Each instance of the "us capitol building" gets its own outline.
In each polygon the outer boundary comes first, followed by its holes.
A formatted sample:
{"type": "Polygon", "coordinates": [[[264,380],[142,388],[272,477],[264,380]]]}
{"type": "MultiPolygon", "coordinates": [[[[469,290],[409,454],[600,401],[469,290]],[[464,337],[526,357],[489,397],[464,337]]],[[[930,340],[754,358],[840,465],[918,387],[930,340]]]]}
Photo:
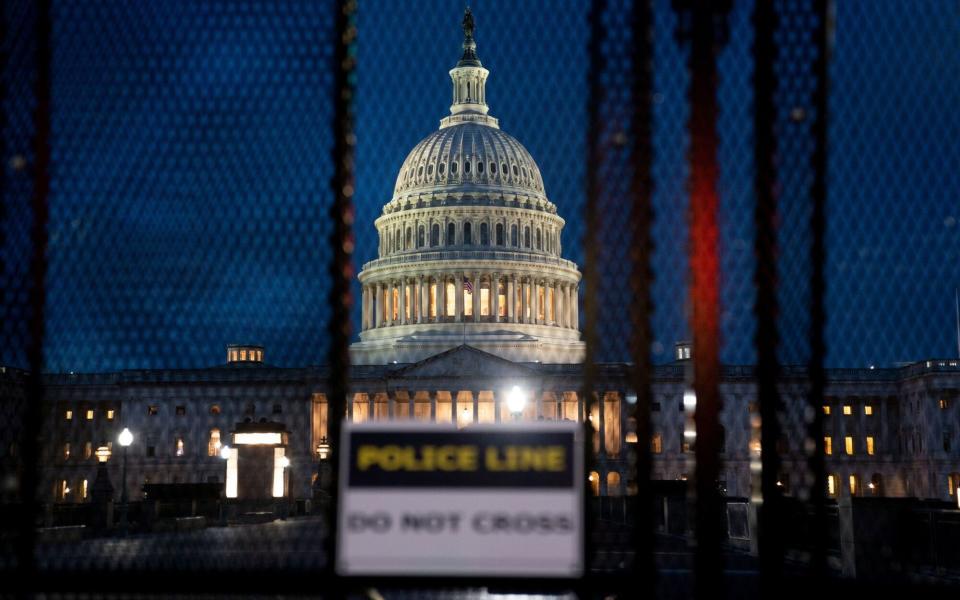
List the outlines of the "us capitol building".
{"type": "MultiPolygon", "coordinates": [[[[683,433],[689,414],[689,345],[678,344],[674,362],[654,368],[651,440],[638,440],[628,413],[632,401],[625,364],[599,364],[601,389],[589,400],[581,395],[585,344],[580,340],[578,306],[580,274],[576,264],[561,257],[564,220],[549,198],[538,166],[529,152],[488,113],[486,84],[489,73],[479,59],[468,12],[462,56],[450,73],[453,93],[450,114],[408,154],[399,171],[393,194],[375,223],[379,236],[378,257],[362,267],[362,330],[352,349],[348,419],[437,421],[463,427],[512,419],[589,421],[595,429],[595,470],[588,475],[593,494],[626,494],[636,483],[627,481],[626,447],[643,442],[653,449],[655,479],[676,480],[690,476],[692,455],[683,433]],[[520,413],[508,412],[507,391],[525,399],[520,413]]],[[[106,467],[116,487],[121,480],[117,435],[126,427],[134,434],[128,452],[127,490],[131,498],[141,497],[144,484],[224,484],[227,497],[309,498],[319,459],[337,453],[336,443],[327,439],[328,394],[325,367],[279,368],[269,365],[267,349],[254,345],[230,345],[223,365],[191,370],[140,370],[105,373],[45,375],[47,399],[42,441],[44,500],[51,503],[85,503],[97,472],[97,448],[114,446],[106,467]]],[[[896,368],[829,370],[824,407],[829,492],[832,496],[869,495],[910,496],[955,501],[960,478],[960,360],[928,360],[896,368]]],[[[750,462],[758,449],[750,418],[757,412],[754,370],[748,366],[725,366],[721,375],[723,442],[722,486],[730,497],[750,496],[750,462]]],[[[805,465],[803,424],[808,378],[802,369],[785,368],[780,386],[786,410],[781,483],[788,495],[801,485],[805,465]]],[[[6,368],[0,376],[5,395],[18,394],[25,375],[6,368]]],[[[16,460],[12,442],[0,449],[4,464],[16,460]]]]}

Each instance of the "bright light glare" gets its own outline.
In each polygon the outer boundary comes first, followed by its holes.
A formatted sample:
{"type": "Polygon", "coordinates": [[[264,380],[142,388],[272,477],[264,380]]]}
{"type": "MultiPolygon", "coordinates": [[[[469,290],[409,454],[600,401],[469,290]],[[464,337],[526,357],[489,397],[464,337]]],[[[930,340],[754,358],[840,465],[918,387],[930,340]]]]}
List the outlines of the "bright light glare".
{"type": "Polygon", "coordinates": [[[693,411],[696,406],[696,393],[692,390],[685,390],[683,397],[683,403],[685,411],[693,411]]]}
{"type": "Polygon", "coordinates": [[[285,456],[280,458],[280,466],[283,468],[289,468],[290,464],[290,459],[285,456]]]}
{"type": "Polygon", "coordinates": [[[220,451],[220,457],[226,460],[230,458],[231,454],[231,449],[228,445],[223,445],[220,451]]]}
{"type": "Polygon", "coordinates": [[[118,437],[118,441],[121,446],[126,447],[130,446],[134,440],[132,432],[128,428],[124,428],[118,437]]]}
{"type": "Polygon", "coordinates": [[[282,437],[280,432],[249,432],[247,433],[238,433],[234,434],[233,442],[238,445],[278,445],[282,443],[282,437]]]}
{"type": "Polygon", "coordinates": [[[526,404],[526,399],[525,395],[518,386],[513,386],[510,390],[507,396],[507,406],[509,411],[514,414],[522,413],[526,404]]]}

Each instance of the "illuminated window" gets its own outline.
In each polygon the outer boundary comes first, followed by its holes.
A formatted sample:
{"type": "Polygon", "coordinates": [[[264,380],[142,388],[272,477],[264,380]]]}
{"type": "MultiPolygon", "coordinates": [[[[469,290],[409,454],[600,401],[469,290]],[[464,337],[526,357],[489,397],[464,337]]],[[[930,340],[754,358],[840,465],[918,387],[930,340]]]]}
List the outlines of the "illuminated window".
{"type": "Polygon", "coordinates": [[[73,411],[68,409],[67,411],[66,409],[64,416],[65,416],[65,420],[70,421],[73,419],[73,411]]]}
{"type": "Polygon", "coordinates": [[[846,455],[854,455],[854,440],[852,436],[845,436],[844,441],[844,447],[846,455]]]}
{"type": "Polygon", "coordinates": [[[829,496],[834,497],[837,495],[837,476],[832,474],[827,476],[827,492],[829,496]]]}
{"type": "Polygon", "coordinates": [[[481,316],[490,316],[490,291],[487,287],[480,288],[480,312],[481,316]]]}
{"type": "Polygon", "coordinates": [[[941,398],[940,400],[939,398],[939,407],[941,410],[945,410],[949,408],[949,400],[945,398],[941,398]]]}
{"type": "Polygon", "coordinates": [[[247,360],[247,350],[241,348],[240,353],[240,360],[243,361],[247,360]]]}
{"type": "Polygon", "coordinates": [[[155,405],[150,405],[152,406],[148,406],[147,410],[149,416],[156,416],[158,413],[158,407],[155,405]]]}
{"type": "Polygon", "coordinates": [[[113,420],[115,415],[115,411],[112,409],[108,409],[106,412],[106,418],[109,420],[113,420]]]}
{"type": "Polygon", "coordinates": [[[183,405],[177,405],[175,411],[176,416],[185,416],[186,411],[186,407],[183,405]]]}
{"type": "Polygon", "coordinates": [[[429,317],[436,318],[437,314],[437,284],[434,282],[429,285],[429,317]]]}
{"type": "Polygon", "coordinates": [[[831,413],[831,408],[829,405],[825,405],[821,408],[823,409],[823,414],[828,415],[832,414],[831,413]]]}
{"type": "Polygon", "coordinates": [[[875,442],[873,436],[866,436],[866,441],[867,455],[874,455],[875,451],[875,442]]]}
{"type": "Polygon", "coordinates": [[[230,353],[230,361],[235,363],[238,359],[238,354],[237,350],[231,350],[230,353]]]}
{"type": "MultiPolygon", "coordinates": [[[[464,316],[473,316],[473,292],[469,289],[465,288],[463,292],[464,301],[464,316]]],[[[449,288],[448,290],[448,300],[449,298],[449,288]]]]}
{"type": "Polygon", "coordinates": [[[87,479],[83,479],[81,485],[81,499],[86,500],[88,497],[88,490],[89,488],[87,479]]]}
{"type": "Polygon", "coordinates": [[[960,473],[955,472],[948,474],[948,492],[949,496],[954,497],[957,495],[958,488],[960,488],[960,473]]]}
{"type": "Polygon", "coordinates": [[[850,405],[843,405],[843,414],[846,415],[852,415],[852,406],[850,405]]]}
{"type": "Polygon", "coordinates": [[[392,292],[392,302],[391,306],[392,310],[392,320],[397,321],[399,318],[399,290],[397,287],[393,287],[392,292]]]}
{"type": "Polygon", "coordinates": [[[221,409],[219,405],[215,404],[210,406],[210,414],[213,415],[217,415],[221,414],[221,409]]]}
{"type": "Polygon", "coordinates": [[[853,496],[859,495],[860,491],[860,485],[859,478],[856,474],[851,474],[848,479],[850,495],[853,496]]]}
{"type": "Polygon", "coordinates": [[[507,316],[506,289],[506,285],[500,281],[497,285],[498,289],[498,316],[503,317],[507,316]]]}
{"type": "Polygon", "coordinates": [[[86,420],[91,421],[89,420],[93,420],[94,416],[94,410],[90,409],[89,409],[87,410],[86,411],[86,420]]]}
{"type": "Polygon", "coordinates": [[[221,445],[220,429],[215,428],[210,431],[210,434],[208,444],[208,456],[213,457],[219,456],[221,445]]]}
{"type": "Polygon", "coordinates": [[[591,492],[593,496],[599,496],[599,474],[595,471],[591,471],[588,477],[588,481],[590,485],[591,492]]]}
{"type": "Polygon", "coordinates": [[[87,441],[84,445],[84,450],[83,455],[84,459],[89,459],[93,456],[93,451],[92,442],[87,441]]]}
{"type": "Polygon", "coordinates": [[[864,406],[864,414],[867,416],[872,416],[873,414],[873,406],[869,404],[868,404],[864,406]]]}
{"type": "Polygon", "coordinates": [[[651,450],[654,454],[658,454],[662,453],[662,433],[653,433],[651,440],[651,450]]]}
{"type": "Polygon", "coordinates": [[[537,318],[541,321],[545,320],[545,287],[538,285],[537,288],[537,318]]]}
{"type": "Polygon", "coordinates": [[[60,483],[58,493],[59,491],[59,499],[62,501],[66,501],[71,490],[70,489],[66,480],[61,480],[60,483]]]}
{"type": "Polygon", "coordinates": [[[447,282],[445,292],[446,316],[451,317],[455,315],[456,307],[456,286],[454,282],[447,282]]]}
{"type": "Polygon", "coordinates": [[[824,437],[824,451],[825,455],[832,455],[832,437],[824,437]]]}
{"type": "Polygon", "coordinates": [[[184,456],[185,450],[183,437],[177,437],[175,444],[175,454],[178,458],[184,456]]]}
{"type": "Polygon", "coordinates": [[[70,444],[71,443],[64,443],[63,448],[63,459],[65,460],[69,459],[71,451],[70,444]]]}

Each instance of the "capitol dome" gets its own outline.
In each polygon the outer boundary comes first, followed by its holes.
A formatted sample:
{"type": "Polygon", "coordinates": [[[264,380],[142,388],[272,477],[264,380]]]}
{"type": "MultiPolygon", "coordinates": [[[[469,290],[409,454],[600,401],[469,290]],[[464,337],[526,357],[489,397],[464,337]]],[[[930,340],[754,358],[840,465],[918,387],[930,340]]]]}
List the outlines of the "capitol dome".
{"type": "Polygon", "coordinates": [[[548,199],[539,167],[523,145],[499,127],[499,121],[488,113],[485,83],[490,72],[481,65],[473,36],[473,19],[468,8],[464,18],[463,55],[450,74],[453,86],[451,114],[440,121],[440,128],[417,143],[400,167],[392,197],[375,223],[379,236],[378,258],[365,264],[359,276],[362,287],[362,328],[359,341],[350,347],[354,364],[413,362],[460,345],[469,345],[517,362],[575,363],[583,361],[584,347],[579,334],[578,297],[580,274],[576,264],[562,258],[561,232],[565,222],[548,199]]]}

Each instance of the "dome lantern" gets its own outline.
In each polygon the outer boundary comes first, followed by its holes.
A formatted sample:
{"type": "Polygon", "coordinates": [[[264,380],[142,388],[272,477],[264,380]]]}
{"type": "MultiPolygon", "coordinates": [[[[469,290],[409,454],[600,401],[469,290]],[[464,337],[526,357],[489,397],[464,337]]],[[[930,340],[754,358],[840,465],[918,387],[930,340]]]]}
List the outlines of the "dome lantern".
{"type": "Polygon", "coordinates": [[[449,71],[453,88],[452,95],[451,116],[444,118],[441,122],[441,129],[453,125],[465,122],[474,122],[498,128],[498,120],[487,115],[489,108],[486,103],[486,95],[485,86],[489,71],[483,67],[476,53],[476,43],[473,35],[474,29],[474,21],[471,11],[467,7],[462,24],[464,33],[463,54],[455,67],[449,71]]]}

